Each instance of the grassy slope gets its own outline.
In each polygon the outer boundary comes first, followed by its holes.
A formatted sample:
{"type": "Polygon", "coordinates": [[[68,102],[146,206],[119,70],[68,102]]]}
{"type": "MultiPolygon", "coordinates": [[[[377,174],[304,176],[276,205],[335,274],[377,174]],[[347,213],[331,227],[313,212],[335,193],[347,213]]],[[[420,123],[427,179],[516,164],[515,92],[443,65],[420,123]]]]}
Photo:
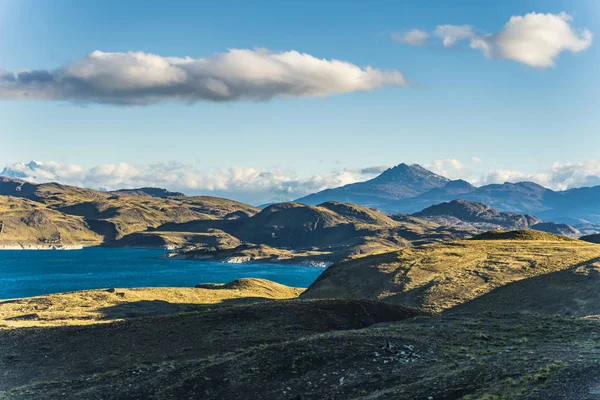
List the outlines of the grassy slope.
{"type": "MultiPolygon", "coordinates": [[[[336,264],[327,269],[302,296],[308,298],[363,298],[378,299],[418,308],[426,311],[437,312],[466,303],[499,287],[514,282],[543,276],[560,281],[566,276],[587,276],[579,280],[592,288],[598,283],[596,276],[600,266],[600,246],[538,232],[535,236],[542,236],[546,240],[470,240],[421,246],[390,253],[365,257],[336,264]],[[547,275],[561,272],[557,275],[547,275]]],[[[600,297],[597,292],[593,298],[585,302],[586,306],[572,311],[577,315],[585,315],[594,312],[600,313],[599,304],[600,297]]],[[[572,303],[576,301],[566,292],[543,307],[560,308],[564,296],[572,303]]],[[[496,303],[490,303],[489,310],[500,309],[496,303]]],[[[587,289],[582,289],[582,294],[589,293],[587,289]]]]}
{"type": "Polygon", "coordinates": [[[159,198],[146,196],[112,196],[105,199],[86,203],[79,203],[57,208],[64,213],[83,216],[88,219],[104,221],[114,228],[114,236],[109,239],[119,239],[128,234],[147,230],[168,223],[182,223],[199,220],[215,220],[220,219],[233,212],[242,211],[251,215],[258,210],[254,207],[230,200],[206,196],[198,197],[159,198]]]}
{"type": "Polygon", "coordinates": [[[244,278],[225,285],[206,285],[201,288],[154,288],[94,290],[80,291],[4,301],[0,301],[0,328],[13,328],[43,326],[79,325],[111,322],[116,320],[144,316],[166,314],[194,310],[199,306],[263,301],[270,299],[285,299],[297,297],[304,289],[293,288],[263,279],[244,278]]]}
{"type": "MultiPolygon", "coordinates": [[[[123,196],[82,188],[54,183],[41,184],[37,185],[22,181],[0,178],[0,201],[6,202],[7,196],[19,197],[43,205],[46,209],[65,214],[62,218],[81,223],[85,220],[85,225],[104,237],[104,241],[111,241],[132,233],[144,231],[170,222],[179,223],[200,220],[219,220],[235,212],[252,215],[259,211],[257,208],[231,200],[208,196],[178,197],[162,198],[147,196],[123,196]]],[[[0,208],[0,219],[4,213],[0,208]]],[[[175,240],[173,244],[181,241],[175,240]]]]}
{"type": "Polygon", "coordinates": [[[98,244],[102,241],[102,237],[91,230],[81,217],[67,215],[48,208],[44,205],[27,199],[5,196],[0,196],[0,221],[2,225],[2,231],[0,235],[0,246],[40,246],[63,245],[70,246],[98,244]]]}

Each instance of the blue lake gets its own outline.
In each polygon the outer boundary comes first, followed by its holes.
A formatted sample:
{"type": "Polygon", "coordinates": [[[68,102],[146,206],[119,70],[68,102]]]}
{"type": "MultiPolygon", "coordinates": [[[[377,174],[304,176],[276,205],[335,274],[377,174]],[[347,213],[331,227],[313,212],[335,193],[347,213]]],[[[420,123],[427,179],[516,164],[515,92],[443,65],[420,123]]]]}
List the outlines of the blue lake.
{"type": "Polygon", "coordinates": [[[304,266],[265,264],[230,264],[216,262],[160,259],[165,250],[143,249],[98,248],[85,248],[81,250],[55,251],[0,251],[0,299],[32,296],[69,291],[113,287],[192,287],[199,283],[224,283],[243,277],[265,278],[286,285],[298,287],[307,287],[323,272],[323,268],[304,266]]]}

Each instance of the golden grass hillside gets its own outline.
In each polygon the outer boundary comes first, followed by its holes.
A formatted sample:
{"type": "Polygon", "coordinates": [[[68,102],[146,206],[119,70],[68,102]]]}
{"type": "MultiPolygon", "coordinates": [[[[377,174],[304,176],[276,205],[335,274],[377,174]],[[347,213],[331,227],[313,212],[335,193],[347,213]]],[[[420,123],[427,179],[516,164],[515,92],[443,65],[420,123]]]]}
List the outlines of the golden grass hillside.
{"type": "Polygon", "coordinates": [[[0,328],[16,328],[40,326],[84,325],[111,322],[117,320],[157,315],[162,315],[195,310],[202,306],[213,305],[241,304],[276,299],[285,299],[296,298],[304,289],[289,287],[265,279],[244,278],[225,284],[205,284],[195,288],[177,288],[167,287],[155,288],[117,289],[113,288],[62,293],[19,299],[0,301],[0,328]]]}
{"type": "Polygon", "coordinates": [[[31,247],[33,248],[91,245],[102,243],[103,238],[90,228],[82,217],[67,215],[48,208],[44,205],[27,199],[7,196],[0,196],[0,247],[7,248],[31,247]]]}
{"type": "MultiPolygon", "coordinates": [[[[56,216],[58,212],[73,217],[71,221],[84,221],[86,226],[97,236],[102,236],[99,241],[110,242],[132,233],[145,231],[169,223],[181,223],[200,220],[205,221],[237,218],[251,216],[260,210],[249,205],[235,201],[216,197],[206,196],[158,197],[147,195],[127,195],[130,191],[110,193],[54,183],[37,184],[0,177],[0,201],[5,202],[8,197],[20,198],[24,204],[38,204],[46,210],[53,210],[56,216]]],[[[0,221],[5,213],[0,204],[0,221]]],[[[61,217],[66,220],[71,217],[61,217]]],[[[173,241],[179,243],[181,239],[173,241]]]]}
{"type": "Polygon", "coordinates": [[[169,223],[183,223],[193,221],[219,220],[227,217],[228,215],[241,212],[247,215],[254,215],[259,210],[254,207],[235,201],[208,196],[159,198],[148,196],[118,196],[114,195],[106,198],[89,202],[75,203],[71,205],[57,208],[63,213],[81,216],[94,223],[103,234],[110,240],[119,239],[128,234],[144,231],[169,223]]]}
{"type": "MultiPolygon", "coordinates": [[[[517,237],[512,240],[467,240],[419,246],[389,253],[365,257],[339,263],[329,267],[301,297],[308,298],[365,298],[382,300],[416,308],[428,312],[439,312],[462,305],[463,309],[468,308],[468,303],[476,299],[485,303],[480,309],[490,311],[510,311],[497,302],[485,302],[486,295],[498,288],[520,281],[545,278],[554,284],[530,285],[531,296],[544,295],[545,302],[531,302],[531,311],[562,312],[567,301],[570,306],[569,312],[575,315],[600,314],[600,291],[593,289],[600,285],[600,246],[538,232],[533,234],[516,232],[511,235],[503,233],[501,237],[517,237]],[[561,286],[561,282],[569,282],[565,287],[561,286]]],[[[513,312],[520,310],[516,299],[513,312]]],[[[509,289],[502,297],[511,297],[509,289]]]]}

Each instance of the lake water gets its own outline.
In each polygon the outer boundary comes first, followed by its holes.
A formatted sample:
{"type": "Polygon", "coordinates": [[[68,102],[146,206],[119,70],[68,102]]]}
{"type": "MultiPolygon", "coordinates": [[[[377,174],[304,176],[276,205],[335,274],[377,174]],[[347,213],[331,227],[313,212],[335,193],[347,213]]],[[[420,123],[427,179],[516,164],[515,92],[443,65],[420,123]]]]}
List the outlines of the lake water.
{"type": "Polygon", "coordinates": [[[243,277],[265,278],[286,285],[298,287],[308,287],[325,269],[316,267],[272,264],[230,264],[218,262],[160,259],[165,250],[106,248],[85,248],[81,250],[57,251],[0,251],[0,299],[32,296],[69,291],[113,287],[192,287],[200,283],[224,283],[243,277]]]}

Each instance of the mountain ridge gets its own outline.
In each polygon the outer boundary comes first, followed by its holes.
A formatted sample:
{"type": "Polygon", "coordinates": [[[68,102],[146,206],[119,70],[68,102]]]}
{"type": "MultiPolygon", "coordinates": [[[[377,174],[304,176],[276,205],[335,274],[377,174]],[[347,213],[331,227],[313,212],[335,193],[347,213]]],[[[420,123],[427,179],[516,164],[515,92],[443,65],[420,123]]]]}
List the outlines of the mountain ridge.
{"type": "Polygon", "coordinates": [[[478,187],[460,179],[450,180],[434,173],[418,165],[401,164],[385,171],[379,176],[367,181],[355,183],[338,188],[328,189],[299,198],[296,202],[314,205],[329,201],[343,201],[378,209],[386,213],[414,213],[436,204],[456,200],[465,200],[483,203],[495,208],[500,211],[524,214],[533,214],[545,221],[558,219],[573,218],[600,225],[600,206],[597,200],[600,196],[600,186],[574,188],[561,191],[555,191],[533,182],[507,182],[500,184],[491,184],[478,187]],[[402,194],[394,197],[390,193],[402,194]]]}

